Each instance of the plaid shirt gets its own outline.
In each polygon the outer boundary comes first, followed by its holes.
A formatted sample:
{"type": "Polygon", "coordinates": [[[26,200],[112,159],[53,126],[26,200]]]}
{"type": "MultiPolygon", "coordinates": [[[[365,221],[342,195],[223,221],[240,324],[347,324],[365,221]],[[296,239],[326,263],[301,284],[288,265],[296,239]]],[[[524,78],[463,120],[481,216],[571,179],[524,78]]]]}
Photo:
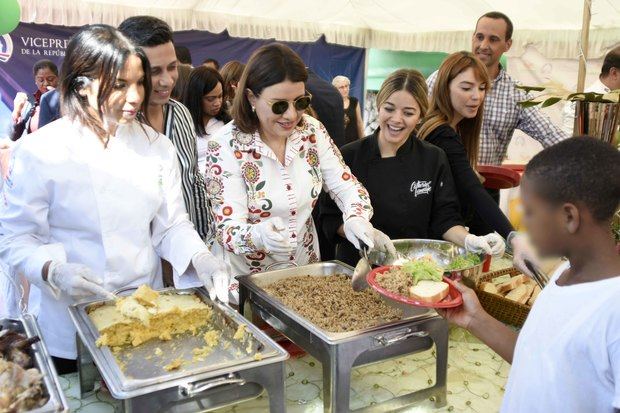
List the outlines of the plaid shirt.
{"type": "MultiPolygon", "coordinates": [[[[545,147],[551,146],[568,137],[566,133],[552,123],[550,119],[540,111],[538,107],[524,108],[517,103],[530,97],[524,91],[516,88],[516,83],[500,65],[500,71],[485,99],[483,121],[479,153],[479,164],[486,165],[500,165],[504,159],[515,129],[519,129],[541,143],[545,147]]],[[[430,95],[437,76],[437,70],[427,80],[430,95]]]]}

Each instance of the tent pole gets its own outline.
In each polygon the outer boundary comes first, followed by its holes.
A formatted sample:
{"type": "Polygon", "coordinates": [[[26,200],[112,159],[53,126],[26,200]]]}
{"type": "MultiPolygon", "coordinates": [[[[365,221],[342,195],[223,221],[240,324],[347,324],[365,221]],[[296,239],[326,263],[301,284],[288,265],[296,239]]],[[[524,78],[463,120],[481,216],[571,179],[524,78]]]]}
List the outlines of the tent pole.
{"type": "Polygon", "coordinates": [[[584,0],[583,16],[581,34],[580,47],[579,66],[577,86],[577,93],[583,92],[585,84],[586,68],[586,64],[588,52],[589,40],[589,32],[591,16],[591,8],[592,0],[584,0]]]}

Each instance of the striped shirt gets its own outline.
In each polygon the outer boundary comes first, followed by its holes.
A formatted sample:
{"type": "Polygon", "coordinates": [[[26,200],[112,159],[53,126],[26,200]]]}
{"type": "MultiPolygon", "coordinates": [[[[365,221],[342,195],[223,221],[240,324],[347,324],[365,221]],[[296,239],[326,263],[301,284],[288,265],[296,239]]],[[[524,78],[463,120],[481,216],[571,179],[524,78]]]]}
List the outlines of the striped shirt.
{"type": "MultiPolygon", "coordinates": [[[[517,103],[531,97],[522,90],[515,87],[517,83],[508,75],[501,65],[499,74],[493,82],[491,89],[487,92],[484,103],[484,110],[479,153],[479,164],[486,165],[500,165],[505,158],[509,144],[513,136],[515,129],[519,129],[539,142],[545,147],[551,146],[567,138],[567,134],[551,122],[551,120],[536,107],[525,108],[517,103]]],[[[437,71],[430,75],[427,81],[430,96],[437,77],[437,71]]]]}
{"type": "Polygon", "coordinates": [[[172,142],[176,149],[181,170],[182,189],[184,202],[191,221],[202,239],[206,239],[209,233],[209,221],[208,202],[203,175],[198,169],[196,142],[196,135],[191,115],[188,109],[179,102],[172,99],[164,106],[164,133],[172,142]]]}

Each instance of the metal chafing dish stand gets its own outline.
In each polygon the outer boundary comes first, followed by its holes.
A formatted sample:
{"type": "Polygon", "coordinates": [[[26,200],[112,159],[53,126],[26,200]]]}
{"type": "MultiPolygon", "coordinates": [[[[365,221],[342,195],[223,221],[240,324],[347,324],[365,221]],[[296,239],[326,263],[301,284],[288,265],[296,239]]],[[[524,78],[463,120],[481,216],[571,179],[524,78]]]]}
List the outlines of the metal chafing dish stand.
{"type": "Polygon", "coordinates": [[[431,387],[398,397],[388,401],[356,411],[371,412],[382,412],[395,410],[432,397],[439,408],[446,404],[446,384],[448,341],[448,323],[433,310],[404,306],[385,299],[388,305],[404,309],[404,314],[401,320],[384,324],[368,329],[343,333],[328,332],[317,327],[285,306],[281,302],[264,291],[263,287],[282,279],[300,275],[323,276],[338,274],[352,275],[353,268],[337,260],[298,267],[272,271],[238,277],[240,296],[240,312],[247,301],[253,312],[261,316],[264,320],[322,363],[323,373],[324,411],[329,412],[350,412],[350,383],[352,367],[364,365],[430,349],[434,341],[436,348],[436,383],[431,387]]]}
{"type": "Polygon", "coordinates": [[[228,306],[211,301],[203,289],[194,288],[185,290],[163,289],[160,293],[172,292],[180,294],[194,293],[214,309],[213,321],[225,340],[231,343],[229,347],[220,342],[215,350],[202,361],[193,361],[180,369],[167,372],[161,367],[176,358],[191,355],[192,349],[204,344],[200,335],[193,337],[188,334],[176,337],[169,341],[152,340],[134,348],[123,349],[119,356],[125,365],[122,370],[118,361],[107,346],[99,347],[95,344],[99,334],[89,317],[87,312],[90,306],[99,304],[105,301],[81,302],[70,307],[69,312],[77,329],[78,359],[80,387],[82,397],[93,391],[100,372],[112,396],[122,401],[122,407],[125,412],[171,412],[178,413],[208,411],[258,397],[265,389],[268,394],[271,413],[285,412],[284,385],[285,361],[289,355],[267,336],[228,306]],[[236,343],[232,336],[239,325],[245,325],[252,343],[236,343]],[[158,347],[162,350],[160,359],[154,361],[152,357],[158,347]]]}
{"type": "Polygon", "coordinates": [[[22,316],[18,319],[0,319],[0,331],[7,329],[23,334],[29,338],[38,336],[41,340],[31,345],[29,351],[33,358],[34,367],[38,369],[42,376],[43,388],[44,396],[48,398],[47,402],[41,407],[27,411],[30,413],[50,413],[67,412],[69,411],[66,399],[60,385],[57,373],[53,364],[51,357],[44,344],[43,337],[33,316],[22,312],[22,316]]]}

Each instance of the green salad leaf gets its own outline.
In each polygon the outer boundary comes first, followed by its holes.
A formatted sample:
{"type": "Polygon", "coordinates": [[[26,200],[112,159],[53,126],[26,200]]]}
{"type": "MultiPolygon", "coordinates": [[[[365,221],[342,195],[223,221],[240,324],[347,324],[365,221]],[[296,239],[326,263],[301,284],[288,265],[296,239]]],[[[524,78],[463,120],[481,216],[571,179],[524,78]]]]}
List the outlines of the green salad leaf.
{"type": "Polygon", "coordinates": [[[422,259],[409,261],[403,264],[401,268],[408,273],[414,278],[414,284],[417,284],[420,280],[442,281],[444,272],[443,268],[437,264],[434,260],[422,258],[422,259]]]}
{"type": "Polygon", "coordinates": [[[448,270],[458,270],[472,267],[481,263],[480,257],[478,255],[471,253],[464,256],[458,256],[452,260],[446,268],[448,270]]]}

